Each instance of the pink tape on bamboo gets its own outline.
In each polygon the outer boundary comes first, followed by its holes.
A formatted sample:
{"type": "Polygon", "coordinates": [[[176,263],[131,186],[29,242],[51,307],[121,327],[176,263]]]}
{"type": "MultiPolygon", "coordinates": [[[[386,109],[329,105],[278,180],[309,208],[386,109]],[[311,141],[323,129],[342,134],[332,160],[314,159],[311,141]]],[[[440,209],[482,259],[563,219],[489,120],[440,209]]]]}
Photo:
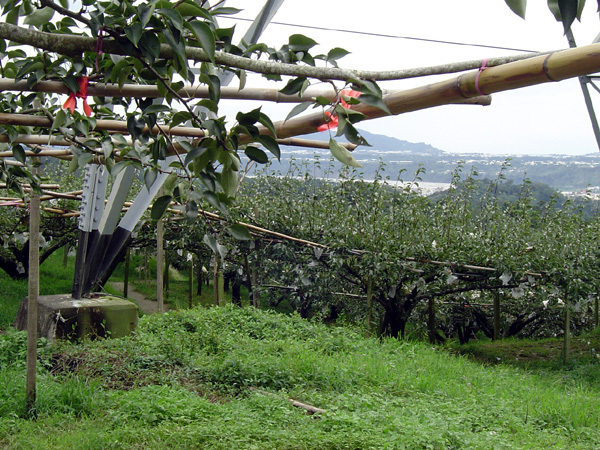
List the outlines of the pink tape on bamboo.
{"type": "Polygon", "coordinates": [[[478,94],[481,95],[486,95],[481,90],[479,84],[479,78],[482,72],[487,68],[486,65],[488,59],[484,59],[482,62],[482,65],[479,70],[476,76],[475,81],[475,88],[478,94]]]}

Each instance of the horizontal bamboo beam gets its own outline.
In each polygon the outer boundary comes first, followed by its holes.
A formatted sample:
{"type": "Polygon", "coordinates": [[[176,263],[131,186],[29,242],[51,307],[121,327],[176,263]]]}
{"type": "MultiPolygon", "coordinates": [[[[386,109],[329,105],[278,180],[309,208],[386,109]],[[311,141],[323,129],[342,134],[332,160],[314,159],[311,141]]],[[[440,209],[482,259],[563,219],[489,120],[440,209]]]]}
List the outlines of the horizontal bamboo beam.
{"type": "MultiPolygon", "coordinates": [[[[19,135],[11,140],[7,135],[0,135],[0,142],[20,143],[30,145],[70,146],[72,142],[66,140],[58,137],[46,135],[19,135]]],[[[5,124],[49,128],[52,122],[44,116],[27,115],[23,114],[0,113],[0,124],[5,124]]],[[[325,149],[329,149],[329,142],[296,138],[276,139],[280,145],[325,149]]],[[[204,131],[193,127],[160,127],[165,133],[173,136],[184,137],[199,138],[204,137],[204,131]]],[[[126,134],[128,133],[126,122],[113,120],[98,120],[96,129],[101,130],[126,134]]],[[[66,150],[46,150],[38,153],[26,151],[26,156],[51,156],[58,157],[71,155],[70,151],[66,150]]],[[[349,143],[340,143],[346,148],[351,151],[355,149],[357,145],[349,143]]],[[[12,152],[0,152],[0,157],[12,157],[12,152]]],[[[153,132],[158,133],[158,127],[154,127],[153,132]]]]}
{"type": "MultiPolygon", "coordinates": [[[[390,111],[394,115],[450,104],[463,100],[505,91],[592,74],[600,71],[600,43],[535,57],[494,67],[488,67],[483,70],[470,72],[448,80],[383,96],[390,111]]],[[[321,112],[310,114],[275,123],[278,138],[292,137],[313,132],[329,119],[321,112]]],[[[363,104],[353,105],[353,109],[362,113],[369,119],[379,118],[387,115],[383,110],[363,104]]],[[[268,129],[262,128],[260,133],[269,134],[268,129]]]]}
{"type": "MultiPolygon", "coordinates": [[[[43,189],[59,189],[61,185],[57,184],[40,184],[40,188],[43,189]]],[[[30,190],[31,186],[28,184],[21,184],[21,187],[25,190],[30,190]]],[[[7,185],[5,184],[7,183],[0,183],[0,187],[1,189],[5,189],[7,185]]]]}
{"type": "MultiPolygon", "coordinates": [[[[310,88],[298,95],[282,95],[278,89],[262,88],[249,88],[239,89],[234,87],[225,86],[221,88],[221,99],[268,101],[278,103],[299,103],[309,101],[313,101],[318,97],[324,97],[333,102],[338,98],[338,93],[333,87],[326,89],[310,88]]],[[[163,97],[156,85],[138,85],[126,84],[121,87],[117,84],[91,83],[88,86],[88,95],[102,97],[158,98],[163,97]]],[[[64,83],[56,81],[41,81],[33,86],[28,86],[27,81],[17,81],[13,79],[0,78],[0,91],[37,92],[63,94],[67,95],[72,93],[64,83]]],[[[208,87],[200,85],[188,85],[176,92],[182,98],[210,98],[208,87]]],[[[463,99],[457,103],[462,104],[470,104],[487,106],[492,103],[489,94],[472,99],[463,99]]],[[[384,94],[391,94],[398,91],[383,90],[384,94]]]]}

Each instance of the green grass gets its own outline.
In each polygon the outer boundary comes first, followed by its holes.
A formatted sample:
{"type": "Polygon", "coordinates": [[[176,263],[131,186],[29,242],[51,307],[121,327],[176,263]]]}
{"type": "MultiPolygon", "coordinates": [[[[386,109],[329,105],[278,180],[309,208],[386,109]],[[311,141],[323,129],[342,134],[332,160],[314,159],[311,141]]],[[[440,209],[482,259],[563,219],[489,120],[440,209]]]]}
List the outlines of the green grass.
{"type": "MultiPolygon", "coordinates": [[[[71,292],[73,277],[73,267],[74,261],[70,258],[66,267],[63,266],[63,256],[60,250],[49,257],[40,267],[40,295],[50,295],[67,293],[71,292]]],[[[0,330],[3,330],[12,325],[16,316],[19,306],[28,293],[28,284],[27,280],[14,280],[0,270],[0,330]]]]}
{"type": "MultiPolygon", "coordinates": [[[[459,348],[463,356],[417,342],[365,338],[359,330],[315,324],[290,315],[230,306],[179,311],[142,317],[136,334],[127,338],[49,346],[40,341],[38,381],[37,421],[24,419],[25,333],[6,328],[0,339],[0,448],[149,449],[174,448],[255,449],[516,448],[600,448],[600,357],[600,330],[573,340],[573,362],[566,366],[559,364],[560,340],[479,342],[459,348]],[[325,409],[325,413],[311,416],[291,405],[290,398],[325,409]]],[[[72,265],[63,270],[59,256],[42,267],[43,293],[70,292],[72,265]]],[[[6,300],[0,309],[5,324],[12,323],[11,310],[26,294],[26,282],[19,282],[1,290],[6,300]]],[[[171,280],[169,299],[173,308],[187,308],[187,281],[184,275],[171,280]]],[[[132,287],[155,299],[154,283],[132,277],[132,287]]],[[[212,305],[212,289],[206,288],[197,303],[212,305]]]]}
{"type": "Polygon", "coordinates": [[[40,348],[38,419],[36,423],[22,418],[23,374],[22,356],[24,340],[22,333],[9,332],[0,342],[0,446],[13,449],[30,448],[157,448],[275,449],[490,448],[597,448],[600,444],[600,387],[595,383],[563,377],[560,372],[546,373],[542,376],[505,365],[487,366],[414,342],[370,339],[348,328],[328,327],[288,316],[247,308],[224,307],[184,311],[142,317],[137,335],[126,338],[40,348]],[[324,409],[326,413],[310,416],[290,404],[289,397],[324,409]]]}

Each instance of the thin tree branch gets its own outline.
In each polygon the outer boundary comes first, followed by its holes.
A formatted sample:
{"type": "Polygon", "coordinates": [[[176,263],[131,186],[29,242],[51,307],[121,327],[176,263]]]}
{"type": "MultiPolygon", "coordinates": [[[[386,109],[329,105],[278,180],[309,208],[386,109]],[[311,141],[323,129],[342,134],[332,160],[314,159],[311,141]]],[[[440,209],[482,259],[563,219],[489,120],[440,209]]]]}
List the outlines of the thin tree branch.
{"type": "MultiPolygon", "coordinates": [[[[353,78],[381,81],[396,80],[435,75],[455,73],[480,68],[483,60],[475,60],[418,68],[384,71],[355,70],[339,68],[306,66],[251,59],[230,54],[225,52],[217,51],[215,55],[215,63],[232,68],[236,68],[268,75],[285,75],[297,77],[308,77],[323,80],[331,80],[346,81],[353,78]]],[[[0,38],[9,40],[48,51],[70,56],[87,51],[94,52],[97,39],[92,37],[44,32],[20,27],[9,23],[0,23],[0,38]]],[[[105,39],[103,43],[103,52],[117,55],[141,57],[141,53],[123,49],[115,39],[105,39]]],[[[486,66],[491,67],[534,57],[552,52],[532,53],[493,58],[488,59],[486,66]]],[[[198,62],[209,62],[210,58],[202,49],[186,47],[186,55],[188,59],[198,62]]],[[[173,48],[163,43],[160,49],[159,57],[167,59],[174,59],[173,48]]]]}

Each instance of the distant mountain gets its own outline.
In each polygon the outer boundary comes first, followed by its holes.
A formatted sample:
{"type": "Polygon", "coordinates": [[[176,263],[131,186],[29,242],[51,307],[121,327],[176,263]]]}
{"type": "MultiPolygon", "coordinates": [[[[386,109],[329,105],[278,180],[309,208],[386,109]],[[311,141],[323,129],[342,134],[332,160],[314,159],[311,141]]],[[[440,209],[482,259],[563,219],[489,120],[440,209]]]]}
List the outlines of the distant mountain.
{"type": "MultiPolygon", "coordinates": [[[[363,130],[359,130],[360,134],[364,137],[371,146],[367,147],[363,146],[360,150],[367,150],[369,149],[381,151],[404,151],[416,154],[443,155],[445,152],[430,145],[425,143],[415,143],[380,134],[371,133],[363,130]]],[[[329,141],[329,134],[325,132],[320,132],[302,136],[304,138],[314,140],[325,141],[329,141]]],[[[339,142],[349,142],[342,136],[335,139],[339,142]]]]}
{"type": "MultiPolygon", "coordinates": [[[[423,182],[438,183],[449,183],[454,172],[460,167],[461,176],[465,176],[472,171],[477,172],[479,178],[495,179],[510,158],[508,165],[503,172],[503,176],[518,183],[525,179],[546,184],[560,191],[579,191],[592,187],[600,191],[600,154],[595,154],[575,156],[561,155],[535,156],[531,155],[511,156],[448,153],[425,143],[414,143],[391,137],[359,130],[372,147],[360,146],[352,153],[362,166],[358,171],[364,179],[372,179],[382,174],[380,167],[384,167],[383,174],[394,180],[411,181],[419,168],[424,168],[426,172],[420,175],[423,182]]],[[[329,150],[283,146],[281,163],[273,163],[272,168],[282,173],[289,172],[290,162],[294,161],[294,172],[305,170],[319,177],[319,171],[338,171],[343,165],[335,160],[333,168],[323,162],[332,159],[329,150]]],[[[330,134],[323,132],[302,136],[303,138],[327,142],[330,134]]],[[[344,137],[338,137],[338,142],[345,142],[344,137]]]]}

